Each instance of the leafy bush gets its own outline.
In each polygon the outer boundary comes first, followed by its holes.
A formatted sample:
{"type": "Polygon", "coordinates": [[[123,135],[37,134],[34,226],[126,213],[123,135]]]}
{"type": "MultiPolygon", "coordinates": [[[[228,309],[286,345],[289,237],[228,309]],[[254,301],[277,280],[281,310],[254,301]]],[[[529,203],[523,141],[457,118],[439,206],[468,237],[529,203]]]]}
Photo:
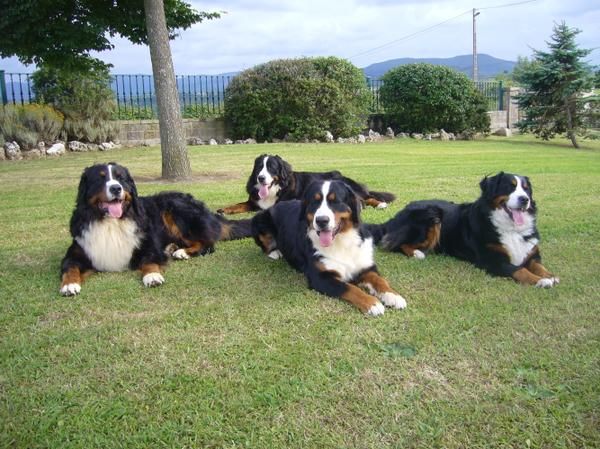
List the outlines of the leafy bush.
{"type": "Polygon", "coordinates": [[[349,62],[335,57],[285,59],[272,61],[245,71],[231,80],[225,92],[225,116],[236,138],[252,137],[258,140],[283,138],[287,135],[295,139],[322,138],[327,130],[338,136],[348,136],[359,132],[364,126],[370,99],[363,73],[349,62]]]}
{"type": "Polygon", "coordinates": [[[16,141],[22,149],[27,149],[36,148],[38,141],[53,142],[59,137],[63,126],[63,115],[49,106],[37,104],[28,104],[23,106],[7,106],[0,109],[0,134],[3,141],[16,141]]]}
{"type": "Polygon", "coordinates": [[[490,123],[485,100],[467,76],[447,67],[420,63],[400,66],[388,71],[383,77],[383,85],[380,89],[380,98],[387,115],[393,126],[404,132],[431,132],[442,129],[448,132],[488,132],[490,123]]]}
{"type": "Polygon", "coordinates": [[[107,67],[96,67],[87,72],[74,72],[49,68],[42,66],[32,75],[33,89],[38,100],[51,105],[65,115],[64,128],[67,138],[99,143],[110,139],[118,134],[118,125],[110,122],[116,108],[116,104],[113,93],[110,87],[110,75],[107,67]]]}

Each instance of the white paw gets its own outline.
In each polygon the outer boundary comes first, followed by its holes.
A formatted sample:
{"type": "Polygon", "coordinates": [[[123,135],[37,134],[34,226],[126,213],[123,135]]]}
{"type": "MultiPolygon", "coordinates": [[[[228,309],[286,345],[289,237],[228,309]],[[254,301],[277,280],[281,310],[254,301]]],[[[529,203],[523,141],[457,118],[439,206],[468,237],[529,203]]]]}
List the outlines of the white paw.
{"type": "Polygon", "coordinates": [[[557,277],[553,277],[551,278],[553,281],[555,286],[559,284],[560,283],[560,279],[557,277]]]}
{"type": "Polygon", "coordinates": [[[71,283],[65,285],[61,287],[60,291],[61,295],[66,296],[73,296],[79,294],[81,290],[81,285],[76,283],[71,283]]]}
{"type": "Polygon", "coordinates": [[[273,260],[277,260],[281,258],[282,257],[282,253],[278,250],[272,250],[268,255],[269,258],[273,260]]]}
{"type": "Polygon", "coordinates": [[[370,308],[367,312],[368,315],[375,316],[383,315],[385,311],[385,307],[384,306],[381,302],[378,302],[370,308]]]}
{"type": "Polygon", "coordinates": [[[161,273],[156,272],[152,272],[145,275],[142,280],[144,285],[144,286],[149,287],[157,286],[162,284],[165,280],[161,273]]]}
{"type": "Polygon", "coordinates": [[[376,207],[378,209],[384,209],[388,207],[388,203],[384,202],[380,202],[376,207]]]}
{"type": "Polygon", "coordinates": [[[543,288],[550,288],[554,286],[555,284],[554,278],[542,278],[537,282],[536,287],[543,288]]]}
{"type": "Polygon", "coordinates": [[[415,249],[413,253],[413,257],[419,260],[422,260],[426,258],[426,254],[423,252],[417,249],[415,249]]]}
{"type": "Polygon", "coordinates": [[[390,292],[384,292],[380,297],[381,300],[386,306],[398,309],[402,309],[406,308],[407,304],[406,300],[401,296],[397,294],[390,292]]]}
{"type": "Polygon", "coordinates": [[[185,260],[190,259],[190,257],[187,253],[185,249],[177,249],[177,250],[173,252],[172,256],[174,259],[181,260],[185,260]]]}

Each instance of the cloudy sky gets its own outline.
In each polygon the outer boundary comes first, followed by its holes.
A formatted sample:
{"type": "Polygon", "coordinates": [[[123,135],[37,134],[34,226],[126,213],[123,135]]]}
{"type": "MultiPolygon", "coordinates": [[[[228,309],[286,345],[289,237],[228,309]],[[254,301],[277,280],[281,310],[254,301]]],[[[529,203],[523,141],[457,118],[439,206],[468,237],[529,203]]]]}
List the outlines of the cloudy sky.
{"type": "MultiPolygon", "coordinates": [[[[481,10],[477,20],[477,48],[479,53],[486,53],[501,59],[516,60],[518,56],[531,56],[532,48],[545,49],[554,24],[564,20],[568,26],[579,28],[578,44],[583,48],[598,48],[589,57],[590,62],[600,65],[600,0],[538,0],[521,3],[527,0],[230,0],[189,1],[197,10],[225,12],[220,19],[204,22],[182,32],[171,45],[176,74],[216,74],[241,70],[274,59],[307,56],[336,56],[346,58],[359,67],[390,59],[405,57],[448,57],[472,53],[472,8],[481,10]]],[[[123,39],[114,39],[115,49],[96,56],[113,65],[113,73],[132,74],[151,74],[151,66],[148,47],[134,45],[123,39]]],[[[24,67],[14,58],[0,60],[0,68],[9,72],[32,71],[33,67],[24,67]]]]}

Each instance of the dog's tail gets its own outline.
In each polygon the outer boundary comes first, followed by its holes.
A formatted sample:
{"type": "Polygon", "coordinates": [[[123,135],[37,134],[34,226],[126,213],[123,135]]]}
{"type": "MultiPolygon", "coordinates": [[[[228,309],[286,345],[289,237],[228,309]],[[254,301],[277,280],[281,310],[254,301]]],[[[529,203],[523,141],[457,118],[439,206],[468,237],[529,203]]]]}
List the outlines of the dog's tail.
{"type": "Polygon", "coordinates": [[[219,215],[216,215],[221,223],[221,229],[220,236],[219,240],[235,240],[249,237],[252,235],[251,228],[251,219],[233,220],[229,220],[219,215]]]}
{"type": "Polygon", "coordinates": [[[382,202],[389,203],[393,202],[396,198],[397,197],[393,194],[389,192],[388,192],[369,191],[369,195],[374,198],[378,201],[382,202]]]}
{"type": "Polygon", "coordinates": [[[386,234],[386,226],[388,222],[380,224],[372,224],[366,223],[364,225],[373,238],[373,244],[379,244],[386,234]]]}

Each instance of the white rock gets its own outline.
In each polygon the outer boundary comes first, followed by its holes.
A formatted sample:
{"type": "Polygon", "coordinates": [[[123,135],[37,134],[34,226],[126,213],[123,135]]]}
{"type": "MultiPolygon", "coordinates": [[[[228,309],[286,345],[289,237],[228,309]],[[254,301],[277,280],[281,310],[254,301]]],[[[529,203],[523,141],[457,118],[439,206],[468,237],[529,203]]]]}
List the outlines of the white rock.
{"type": "Polygon", "coordinates": [[[87,152],[89,149],[87,145],[86,144],[79,141],[69,141],[67,144],[69,151],[76,152],[87,152]]]}
{"type": "Polygon", "coordinates": [[[6,142],[4,145],[4,150],[6,157],[6,159],[11,160],[20,160],[22,159],[22,155],[20,147],[17,143],[13,141],[14,142],[6,142]]]}
{"type": "Polygon", "coordinates": [[[494,135],[499,136],[507,137],[511,137],[512,136],[512,132],[510,128],[503,127],[498,129],[494,132],[494,135]]]}
{"type": "Polygon", "coordinates": [[[50,156],[58,156],[64,154],[66,151],[64,143],[61,142],[57,142],[51,146],[46,150],[46,154],[50,156]]]}

